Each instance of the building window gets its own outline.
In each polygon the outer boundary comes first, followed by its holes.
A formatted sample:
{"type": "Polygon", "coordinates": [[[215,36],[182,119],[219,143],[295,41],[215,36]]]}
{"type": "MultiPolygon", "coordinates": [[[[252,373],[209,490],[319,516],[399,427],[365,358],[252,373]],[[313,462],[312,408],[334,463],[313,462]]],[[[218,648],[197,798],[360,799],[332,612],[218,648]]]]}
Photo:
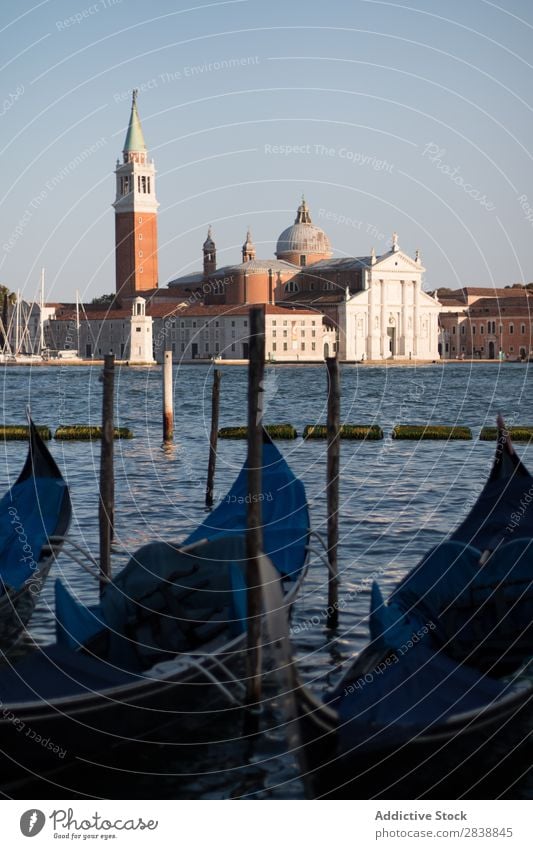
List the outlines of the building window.
{"type": "Polygon", "coordinates": [[[205,352],[207,353],[209,350],[209,344],[207,341],[205,344],[205,352]]]}
{"type": "Polygon", "coordinates": [[[232,327],[235,327],[235,321],[232,321],[231,324],[232,327]]]}
{"type": "Polygon", "coordinates": [[[305,342],[302,342],[301,345],[301,350],[304,351],[305,351],[305,342]]]}
{"type": "Polygon", "coordinates": [[[514,346],[510,346],[509,350],[512,354],[514,351],[514,346]]]}
{"type": "Polygon", "coordinates": [[[521,327],[521,334],[524,335],[526,331],[526,329],[525,324],[522,324],[521,327]]]}
{"type": "Polygon", "coordinates": [[[277,344],[275,341],[272,345],[272,350],[275,351],[277,350],[277,344]]]}
{"type": "Polygon", "coordinates": [[[454,326],[453,325],[452,332],[455,336],[456,331],[456,327],[454,326]]]}
{"type": "Polygon", "coordinates": [[[515,325],[511,324],[509,326],[509,332],[510,334],[514,334],[514,326],[515,325]]]}
{"type": "Polygon", "coordinates": [[[247,327],[248,325],[248,321],[246,320],[244,320],[244,327],[247,327]]]}
{"type": "Polygon", "coordinates": [[[272,320],[272,326],[276,326],[277,323],[276,320],[272,320]]]}
{"type": "Polygon", "coordinates": [[[465,327],[463,324],[461,327],[461,334],[464,335],[465,333],[465,327]]]}
{"type": "Polygon", "coordinates": [[[141,332],[141,327],[136,327],[136,332],[141,332]]]}
{"type": "Polygon", "coordinates": [[[139,216],[138,219],[138,223],[141,224],[143,223],[143,219],[142,216],[139,216]]]}
{"type": "Polygon", "coordinates": [[[277,332],[276,330],[275,330],[272,331],[272,335],[275,339],[277,332]]]}
{"type": "Polygon", "coordinates": [[[316,330],[313,329],[311,333],[312,337],[316,337],[316,330]]]}
{"type": "Polygon", "coordinates": [[[476,326],[472,326],[472,335],[475,335],[476,333],[476,326]]]}
{"type": "Polygon", "coordinates": [[[139,251],[138,254],[138,255],[141,259],[143,256],[143,251],[139,251]]]}
{"type": "Polygon", "coordinates": [[[231,350],[234,352],[236,349],[235,343],[234,342],[231,346],[231,350]]]}
{"type": "Polygon", "coordinates": [[[143,240],[143,235],[141,232],[138,237],[140,241],[143,240]]]}
{"type": "Polygon", "coordinates": [[[301,330],[301,337],[305,337],[305,330],[301,330]]]}
{"type": "Polygon", "coordinates": [[[312,351],[315,351],[316,349],[316,344],[317,343],[313,342],[312,341],[311,346],[312,351]]]}
{"type": "Polygon", "coordinates": [[[173,341],[172,346],[172,353],[175,353],[176,351],[176,345],[173,341]]]}
{"type": "Polygon", "coordinates": [[[287,351],[288,347],[287,342],[284,342],[283,345],[283,350],[286,351],[287,351]]]}
{"type": "Polygon", "coordinates": [[[484,335],[484,327],[482,324],[480,327],[480,334],[484,335]]]}
{"type": "Polygon", "coordinates": [[[185,343],[182,342],[181,345],[181,352],[184,352],[185,348],[185,343]]]}
{"type": "Polygon", "coordinates": [[[306,256],[304,255],[300,255],[300,264],[301,266],[305,266],[306,264],[306,256]]]}
{"type": "Polygon", "coordinates": [[[299,291],[299,285],[294,280],[290,280],[285,286],[285,291],[287,294],[300,292],[299,291]]]}

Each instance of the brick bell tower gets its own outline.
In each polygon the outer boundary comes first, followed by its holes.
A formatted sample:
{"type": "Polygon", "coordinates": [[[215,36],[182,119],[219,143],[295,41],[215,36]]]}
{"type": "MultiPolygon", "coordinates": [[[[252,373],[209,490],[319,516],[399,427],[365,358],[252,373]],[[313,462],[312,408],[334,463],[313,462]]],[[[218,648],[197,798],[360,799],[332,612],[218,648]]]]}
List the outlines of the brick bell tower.
{"type": "Polygon", "coordinates": [[[158,288],[157,223],[158,204],[155,196],[155,169],[153,160],[148,161],[147,151],[137,107],[137,90],[133,90],[131,112],[123,152],[123,163],[117,160],[116,175],[115,226],[116,294],[125,297],[134,297],[137,293],[158,288]]]}

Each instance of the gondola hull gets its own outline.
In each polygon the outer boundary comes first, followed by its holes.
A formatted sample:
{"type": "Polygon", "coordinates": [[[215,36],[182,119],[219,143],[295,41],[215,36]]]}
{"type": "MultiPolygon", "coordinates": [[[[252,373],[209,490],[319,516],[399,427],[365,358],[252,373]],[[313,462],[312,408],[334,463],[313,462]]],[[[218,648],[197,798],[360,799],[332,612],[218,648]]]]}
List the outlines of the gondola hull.
{"type": "Polygon", "coordinates": [[[59,469],[32,422],[30,421],[28,456],[17,481],[1,502],[3,525],[2,530],[6,535],[6,540],[2,540],[2,554],[0,558],[0,649],[6,650],[17,641],[30,620],[43,585],[54,561],[62,547],[62,538],[66,533],[70,524],[72,510],[68,488],[59,469]],[[14,567],[27,561],[28,557],[35,558],[30,573],[17,580],[14,567]],[[27,492],[22,504],[28,513],[17,508],[17,494],[25,487],[27,492]],[[51,515],[44,518],[48,499],[52,493],[55,507],[51,515]],[[14,530],[16,539],[10,546],[8,537],[14,530]],[[37,542],[33,539],[29,528],[30,524],[34,530],[37,542]],[[38,555],[33,549],[36,543],[39,549],[38,555]],[[9,568],[9,579],[4,579],[9,568]]]}
{"type": "MultiPolygon", "coordinates": [[[[123,682],[93,690],[87,685],[84,694],[36,700],[32,703],[3,703],[0,713],[0,787],[7,794],[35,777],[42,777],[74,764],[97,764],[105,769],[136,762],[142,757],[153,755],[164,745],[167,759],[179,757],[180,747],[187,748],[196,743],[208,742],[210,750],[238,734],[242,725],[245,690],[242,682],[246,680],[246,633],[194,658],[184,655],[140,675],[123,675],[123,682]]],[[[49,651],[42,659],[41,675],[57,675],[60,668],[64,670],[65,678],[83,675],[64,662],[61,652],[49,651]]],[[[284,605],[290,606],[298,593],[307,571],[304,567],[297,581],[291,583],[283,597],[284,605]]],[[[84,660],[80,667],[86,676],[97,668],[84,660]]],[[[24,666],[17,666],[17,674],[24,674],[24,666]]]]}
{"type": "Polygon", "coordinates": [[[494,466],[480,496],[461,525],[445,540],[426,554],[397,586],[386,604],[376,583],[372,588],[369,627],[371,640],[324,702],[319,700],[303,686],[296,687],[301,731],[304,741],[305,769],[313,781],[315,795],[348,798],[494,798],[506,790],[521,772],[510,765],[523,756],[531,740],[533,704],[533,507],[531,501],[533,479],[515,453],[501,418],[494,466]]]}
{"type": "MultiPolygon", "coordinates": [[[[303,747],[302,767],[308,781],[310,793],[314,797],[349,799],[387,798],[393,799],[442,798],[494,798],[509,788],[531,761],[533,686],[523,686],[499,705],[495,705],[489,710],[459,716],[445,725],[428,731],[418,737],[412,737],[406,728],[404,739],[391,746],[368,751],[364,737],[350,749],[339,745],[339,727],[337,718],[301,684],[298,691],[298,708],[303,747]]],[[[368,738],[372,737],[374,729],[368,728],[368,738]]]]}

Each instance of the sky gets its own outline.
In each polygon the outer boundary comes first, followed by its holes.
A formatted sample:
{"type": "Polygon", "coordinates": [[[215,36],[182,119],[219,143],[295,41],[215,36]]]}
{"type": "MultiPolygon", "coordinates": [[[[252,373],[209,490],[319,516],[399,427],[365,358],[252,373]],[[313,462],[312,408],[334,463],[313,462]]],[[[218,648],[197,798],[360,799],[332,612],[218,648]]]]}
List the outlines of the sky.
{"type": "Polygon", "coordinates": [[[468,0],[389,2],[382,0],[292,0],[224,0],[220,2],[113,0],[24,0],[0,5],[0,283],[33,299],[44,266],[47,301],[73,300],[77,289],[85,300],[114,291],[114,169],[123,147],[133,87],[139,88],[138,105],[148,149],[157,169],[160,287],[177,275],[200,269],[207,226],[212,223],[219,265],[237,261],[249,226],[260,258],[273,256],[278,234],[291,223],[304,193],[314,222],[327,232],[337,257],[386,253],[394,230],[408,255],[421,250],[426,289],[472,285],[497,286],[533,281],[532,67],[533,5],[529,0],[468,0]]]}

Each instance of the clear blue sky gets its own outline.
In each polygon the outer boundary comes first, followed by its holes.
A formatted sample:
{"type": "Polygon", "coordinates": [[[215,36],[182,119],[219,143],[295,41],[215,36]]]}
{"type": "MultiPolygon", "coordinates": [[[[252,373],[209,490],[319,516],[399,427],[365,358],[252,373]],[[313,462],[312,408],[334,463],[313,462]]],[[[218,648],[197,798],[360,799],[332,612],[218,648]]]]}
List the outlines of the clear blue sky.
{"type": "Polygon", "coordinates": [[[122,149],[133,87],[140,88],[139,107],[148,146],[158,169],[160,286],[179,273],[198,268],[207,225],[212,222],[220,264],[237,260],[249,224],[260,256],[272,256],[278,234],[291,222],[303,191],[315,221],[326,229],[337,256],[384,252],[393,229],[408,254],[420,248],[427,271],[425,286],[496,285],[533,280],[532,67],[533,9],[529,0],[471,0],[384,2],[380,0],[295,0],[231,0],[227,2],[111,0],[43,0],[33,3],[23,1],[0,6],[0,102],[1,196],[0,282],[31,297],[37,286],[40,267],[46,266],[48,300],[72,300],[77,287],[86,299],[114,289],[114,164],[122,149]]]}

